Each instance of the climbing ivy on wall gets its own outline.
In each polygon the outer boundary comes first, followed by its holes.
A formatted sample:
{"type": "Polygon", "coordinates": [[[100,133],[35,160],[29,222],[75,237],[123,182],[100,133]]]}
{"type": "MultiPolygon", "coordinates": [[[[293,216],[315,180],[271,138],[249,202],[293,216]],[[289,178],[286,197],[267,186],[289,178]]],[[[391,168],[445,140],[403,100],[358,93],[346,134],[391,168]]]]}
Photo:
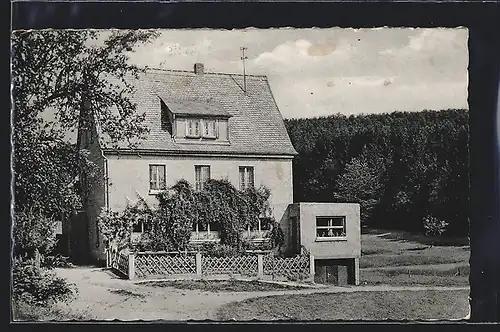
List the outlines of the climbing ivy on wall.
{"type": "Polygon", "coordinates": [[[123,212],[103,212],[100,217],[100,224],[101,231],[105,237],[125,244],[130,237],[130,230],[134,222],[144,214],[148,215],[151,225],[148,230],[135,245],[137,250],[168,250],[183,251],[188,249],[192,229],[195,224],[206,229],[207,225],[219,224],[221,245],[233,248],[238,252],[249,248],[249,244],[242,237],[244,231],[249,228],[256,228],[260,217],[264,217],[272,225],[272,231],[268,234],[271,238],[266,249],[272,249],[283,246],[284,236],[279,224],[274,219],[269,201],[271,193],[267,187],[251,188],[244,190],[237,190],[228,180],[207,180],[203,190],[196,192],[187,180],[180,180],[168,190],[156,196],[159,203],[157,209],[151,209],[142,198],[136,205],[127,207],[123,212]]]}

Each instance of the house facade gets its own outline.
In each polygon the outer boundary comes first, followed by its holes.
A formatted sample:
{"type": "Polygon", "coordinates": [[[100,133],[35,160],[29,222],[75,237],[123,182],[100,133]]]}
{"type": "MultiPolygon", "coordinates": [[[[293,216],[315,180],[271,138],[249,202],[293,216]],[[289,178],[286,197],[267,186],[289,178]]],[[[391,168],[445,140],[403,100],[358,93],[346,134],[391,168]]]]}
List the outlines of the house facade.
{"type": "MultiPolygon", "coordinates": [[[[97,226],[97,217],[104,208],[118,212],[141,197],[153,206],[157,203],[156,194],[183,179],[191,183],[197,190],[201,189],[207,179],[227,179],[237,188],[242,189],[248,186],[265,186],[271,190],[270,201],[274,217],[280,223],[286,234],[288,230],[288,207],[293,201],[292,160],[296,152],[290,140],[266,76],[239,75],[205,72],[202,64],[195,64],[193,72],[150,69],[132,81],[137,90],[131,98],[137,105],[137,113],[145,113],[145,123],[150,131],[144,139],[133,141],[134,147],[130,148],[129,143],[121,142],[109,149],[109,138],[101,132],[98,125],[89,130],[79,132],[81,145],[90,151],[90,157],[101,170],[101,175],[92,180],[90,193],[85,200],[85,217],[88,233],[88,249],[92,259],[104,260],[104,243],[97,226]]],[[[195,228],[191,240],[196,241],[214,237],[216,230],[195,228]]]]}

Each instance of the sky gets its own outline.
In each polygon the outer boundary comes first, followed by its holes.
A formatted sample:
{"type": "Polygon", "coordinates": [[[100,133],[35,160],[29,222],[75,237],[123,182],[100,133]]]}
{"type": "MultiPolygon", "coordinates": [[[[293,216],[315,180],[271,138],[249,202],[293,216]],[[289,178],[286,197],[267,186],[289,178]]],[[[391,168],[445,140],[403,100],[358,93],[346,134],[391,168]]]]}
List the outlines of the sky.
{"type": "Polygon", "coordinates": [[[207,29],[187,30],[161,30],[159,37],[149,44],[139,46],[130,56],[130,61],[136,65],[158,68],[182,70],[193,70],[194,62],[202,62],[208,72],[243,73],[240,47],[246,47],[246,74],[266,75],[269,80],[274,96],[284,118],[299,118],[323,116],[339,113],[348,115],[355,114],[383,113],[397,111],[420,111],[426,109],[468,108],[467,102],[468,30],[464,28],[448,29],[433,28],[429,29],[389,28],[367,29],[288,29],[211,30],[207,29]]]}

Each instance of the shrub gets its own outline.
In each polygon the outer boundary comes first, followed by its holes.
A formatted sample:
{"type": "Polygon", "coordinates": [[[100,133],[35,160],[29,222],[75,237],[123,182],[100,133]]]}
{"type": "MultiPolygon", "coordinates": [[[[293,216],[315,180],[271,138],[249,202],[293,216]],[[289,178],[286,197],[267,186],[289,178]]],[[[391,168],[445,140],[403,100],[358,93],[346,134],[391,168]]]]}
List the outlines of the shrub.
{"type": "Polygon", "coordinates": [[[157,233],[151,232],[146,233],[142,233],[138,241],[132,244],[133,250],[139,251],[176,251],[175,247],[170,243],[168,238],[157,233]]]}
{"type": "Polygon", "coordinates": [[[428,235],[440,236],[445,232],[448,225],[449,225],[446,221],[442,220],[439,219],[433,216],[428,216],[424,218],[423,223],[425,231],[425,234],[428,235]]]}
{"type": "Polygon", "coordinates": [[[204,252],[205,255],[215,257],[229,257],[238,256],[242,254],[242,252],[238,250],[238,249],[228,245],[222,244],[215,244],[211,246],[206,246],[204,252]]]}
{"type": "Polygon", "coordinates": [[[48,253],[52,251],[57,241],[55,231],[55,222],[53,219],[45,217],[41,212],[35,209],[28,208],[15,213],[13,227],[14,256],[27,256],[32,257],[37,249],[41,253],[48,253]]]}
{"type": "Polygon", "coordinates": [[[58,301],[68,301],[76,292],[76,288],[71,284],[67,283],[65,279],[57,277],[54,272],[44,268],[37,268],[34,264],[33,260],[24,260],[15,259],[12,270],[12,283],[13,291],[12,296],[14,300],[21,300],[31,305],[48,305],[58,301]]]}
{"type": "Polygon", "coordinates": [[[73,267],[73,265],[70,261],[69,257],[66,257],[59,254],[54,255],[42,256],[42,260],[41,262],[42,267],[44,267],[50,269],[59,267],[62,268],[66,268],[73,267]]]}

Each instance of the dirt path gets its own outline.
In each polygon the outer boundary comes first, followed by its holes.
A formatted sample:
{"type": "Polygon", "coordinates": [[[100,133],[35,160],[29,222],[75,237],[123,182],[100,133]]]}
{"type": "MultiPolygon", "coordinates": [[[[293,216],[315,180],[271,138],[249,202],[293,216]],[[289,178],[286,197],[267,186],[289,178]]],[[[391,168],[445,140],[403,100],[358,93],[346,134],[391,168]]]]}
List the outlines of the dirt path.
{"type": "Polygon", "coordinates": [[[467,263],[460,262],[458,263],[453,263],[431,264],[413,265],[393,266],[371,267],[360,268],[360,270],[368,271],[385,270],[430,270],[428,269],[444,271],[449,270],[456,268],[468,267],[467,263]]]}
{"type": "Polygon", "coordinates": [[[112,272],[106,270],[86,267],[87,268],[57,269],[58,274],[77,286],[79,290],[78,297],[67,306],[73,312],[81,313],[90,319],[101,320],[165,320],[174,321],[197,320],[215,320],[218,307],[231,302],[240,301],[254,297],[290,294],[303,294],[331,292],[388,291],[411,290],[415,291],[438,290],[455,290],[468,289],[468,287],[403,287],[383,286],[332,287],[297,290],[288,290],[261,292],[207,292],[195,290],[183,290],[166,287],[152,287],[117,278],[112,272]]]}

